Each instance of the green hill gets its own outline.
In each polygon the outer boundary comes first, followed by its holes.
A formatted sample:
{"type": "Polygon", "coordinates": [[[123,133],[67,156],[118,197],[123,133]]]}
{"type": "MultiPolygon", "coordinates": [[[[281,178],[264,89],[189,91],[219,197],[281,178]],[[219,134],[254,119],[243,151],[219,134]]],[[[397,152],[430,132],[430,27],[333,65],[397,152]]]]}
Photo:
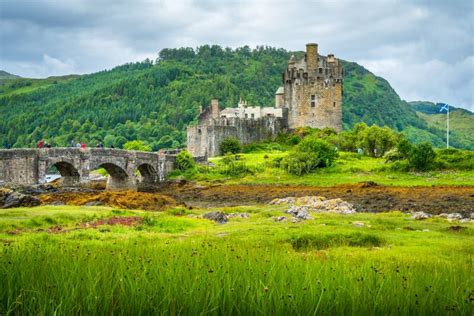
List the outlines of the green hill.
{"type": "Polygon", "coordinates": [[[14,75],[2,70],[0,70],[0,80],[11,79],[20,78],[20,76],[14,75]]]}
{"type": "MultiPolygon", "coordinates": [[[[16,79],[0,87],[0,115],[3,121],[0,127],[0,146],[26,147],[34,145],[38,139],[43,138],[57,146],[65,146],[72,140],[82,140],[93,146],[97,142],[102,141],[108,146],[120,147],[128,140],[140,139],[151,145],[154,149],[183,146],[186,140],[185,127],[197,118],[199,105],[207,106],[212,98],[218,98],[222,107],[236,106],[240,97],[245,98],[250,104],[270,106],[274,104],[274,93],[281,83],[281,73],[285,68],[291,52],[281,49],[262,47],[253,50],[247,47],[232,49],[206,45],[195,50],[188,48],[162,50],[156,62],[148,61],[126,64],[113,69],[79,77],[51,78],[36,81],[32,79],[16,79]]],[[[439,147],[443,144],[443,131],[427,124],[406,101],[402,101],[386,80],[376,76],[356,63],[344,62],[345,76],[343,101],[344,127],[348,128],[361,121],[371,124],[386,125],[406,133],[410,139],[419,140],[419,134],[439,147]]],[[[457,140],[458,135],[453,135],[453,146],[465,147],[463,142],[457,140]]]]}
{"type": "MultiPolygon", "coordinates": [[[[450,139],[453,138],[465,148],[474,149],[474,113],[464,109],[450,106],[450,139]]],[[[417,115],[426,122],[429,128],[439,130],[446,132],[446,113],[440,113],[441,105],[425,101],[417,101],[415,102],[410,102],[413,108],[417,111],[417,115]]]]}

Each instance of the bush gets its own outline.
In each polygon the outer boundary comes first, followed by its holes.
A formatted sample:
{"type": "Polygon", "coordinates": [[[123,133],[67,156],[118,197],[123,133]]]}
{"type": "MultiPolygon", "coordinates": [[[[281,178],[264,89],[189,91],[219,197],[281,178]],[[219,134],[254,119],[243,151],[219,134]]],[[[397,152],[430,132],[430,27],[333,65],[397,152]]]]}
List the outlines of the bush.
{"type": "Polygon", "coordinates": [[[300,176],[304,174],[309,173],[316,169],[321,162],[321,161],[317,154],[313,152],[295,152],[291,153],[282,160],[280,164],[280,167],[286,170],[288,173],[300,176]]]}
{"type": "Polygon", "coordinates": [[[324,140],[312,138],[305,138],[301,143],[296,146],[296,152],[315,153],[320,161],[319,162],[317,167],[324,167],[331,166],[335,160],[338,156],[338,154],[334,147],[324,140]]]}
{"type": "Polygon", "coordinates": [[[148,151],[152,151],[152,148],[148,145],[142,141],[138,140],[133,140],[135,141],[130,141],[126,142],[123,146],[124,149],[129,150],[148,151]]]}
{"type": "Polygon", "coordinates": [[[220,151],[222,155],[229,154],[235,154],[240,152],[242,148],[241,144],[239,140],[233,137],[229,137],[227,138],[221,142],[220,147],[220,151]]]}
{"type": "Polygon", "coordinates": [[[177,156],[176,157],[176,164],[178,169],[182,171],[185,171],[190,169],[194,169],[195,165],[195,162],[191,154],[186,150],[179,152],[177,156]]]}
{"type": "Polygon", "coordinates": [[[220,160],[218,164],[217,169],[219,173],[224,175],[236,177],[237,176],[242,176],[250,172],[250,170],[244,162],[240,160],[235,156],[231,155],[228,154],[220,160]]]}
{"type": "Polygon", "coordinates": [[[326,167],[332,165],[334,161],[338,156],[337,151],[330,144],[323,140],[310,137],[307,137],[300,142],[290,154],[283,159],[280,163],[281,168],[284,168],[289,174],[302,175],[306,173],[309,173],[320,167],[326,167]]]}
{"type": "Polygon", "coordinates": [[[424,142],[426,143],[417,144],[410,152],[408,159],[410,167],[416,170],[422,171],[427,170],[431,168],[436,157],[436,153],[434,151],[430,143],[424,142]]]}

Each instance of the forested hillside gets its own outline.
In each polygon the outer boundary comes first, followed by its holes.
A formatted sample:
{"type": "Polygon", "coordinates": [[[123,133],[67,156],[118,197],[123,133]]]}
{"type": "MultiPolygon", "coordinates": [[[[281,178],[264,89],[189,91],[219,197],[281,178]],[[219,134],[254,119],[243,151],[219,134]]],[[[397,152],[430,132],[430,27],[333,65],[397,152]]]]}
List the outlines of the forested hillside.
{"type": "MultiPolygon", "coordinates": [[[[107,71],[76,77],[49,78],[44,80],[18,79],[9,80],[0,85],[0,147],[31,147],[41,138],[56,146],[66,146],[71,140],[83,141],[92,146],[99,142],[104,142],[106,146],[120,147],[129,140],[143,140],[154,149],[185,146],[185,127],[196,118],[200,104],[207,106],[212,98],[218,98],[222,107],[236,106],[240,96],[251,104],[269,106],[274,104],[274,93],[281,84],[281,75],[292,52],[268,47],[230,49],[207,45],[197,48],[163,49],[156,60],[126,64],[107,71]]],[[[343,107],[345,129],[357,122],[364,121],[369,124],[387,125],[398,130],[404,130],[409,138],[419,140],[421,134],[437,146],[444,143],[443,131],[427,124],[408,103],[401,100],[386,80],[374,75],[356,63],[344,62],[345,72],[343,107]]],[[[467,147],[455,137],[451,140],[454,146],[467,147]]]]}

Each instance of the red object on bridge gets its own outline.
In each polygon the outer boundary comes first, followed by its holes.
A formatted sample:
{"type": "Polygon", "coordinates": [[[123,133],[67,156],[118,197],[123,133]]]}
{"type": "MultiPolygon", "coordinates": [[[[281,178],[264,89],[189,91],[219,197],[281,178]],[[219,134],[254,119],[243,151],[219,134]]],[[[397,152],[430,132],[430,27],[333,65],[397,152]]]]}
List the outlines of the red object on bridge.
{"type": "Polygon", "coordinates": [[[81,143],[81,149],[84,150],[85,150],[86,146],[85,143],[81,143]]]}
{"type": "Polygon", "coordinates": [[[43,140],[39,140],[37,144],[37,148],[43,148],[43,143],[44,145],[43,140]]]}

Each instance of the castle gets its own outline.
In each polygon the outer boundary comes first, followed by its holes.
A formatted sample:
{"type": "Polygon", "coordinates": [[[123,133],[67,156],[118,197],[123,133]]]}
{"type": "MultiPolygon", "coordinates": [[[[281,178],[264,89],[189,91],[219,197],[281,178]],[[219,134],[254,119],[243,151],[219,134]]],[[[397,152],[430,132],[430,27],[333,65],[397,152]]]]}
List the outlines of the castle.
{"type": "Polygon", "coordinates": [[[246,144],[274,138],[279,132],[300,127],[324,128],[329,127],[338,131],[342,131],[342,95],[343,73],[342,63],[331,54],[324,56],[318,55],[318,44],[311,43],[306,45],[306,52],[304,57],[297,60],[293,54],[288,62],[288,68],[282,73],[283,86],[278,88],[275,95],[275,107],[267,107],[249,106],[246,101],[240,101],[237,108],[227,108],[221,111],[217,100],[212,100],[209,108],[200,112],[197,125],[187,127],[187,149],[194,157],[210,157],[219,155],[219,147],[221,142],[228,137],[234,137],[240,140],[242,144],[246,144]]]}

